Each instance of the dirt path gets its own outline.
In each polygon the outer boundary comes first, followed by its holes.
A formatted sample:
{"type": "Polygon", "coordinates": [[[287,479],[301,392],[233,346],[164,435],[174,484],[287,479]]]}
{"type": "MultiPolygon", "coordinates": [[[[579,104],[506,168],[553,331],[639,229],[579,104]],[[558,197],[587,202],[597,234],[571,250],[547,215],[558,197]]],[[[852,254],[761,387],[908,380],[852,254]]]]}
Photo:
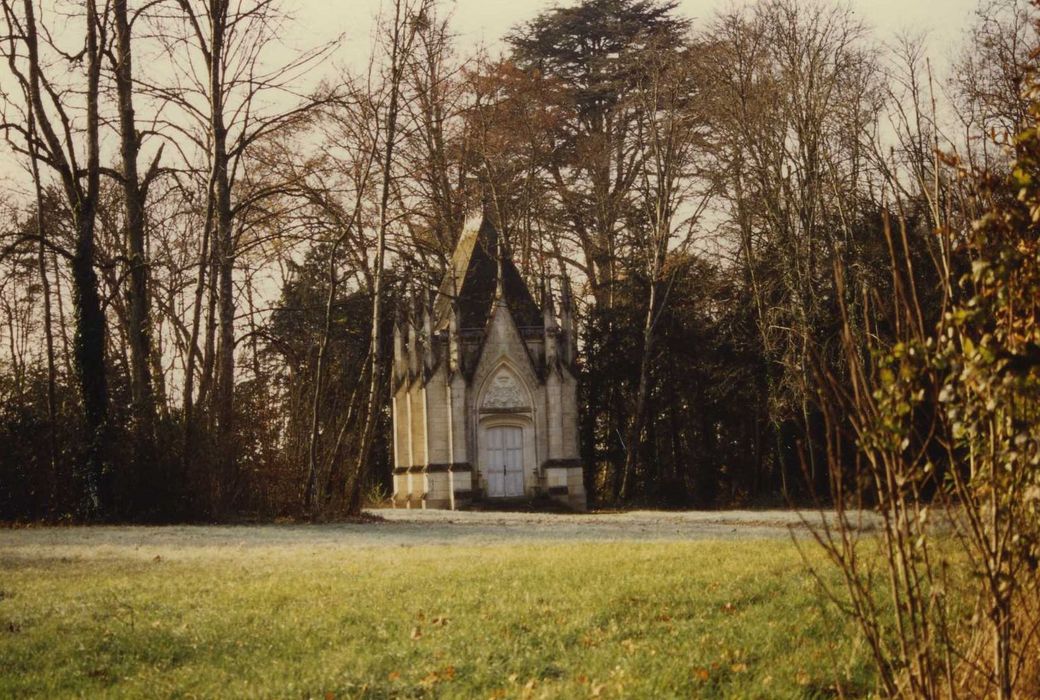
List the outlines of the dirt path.
{"type": "MultiPolygon", "coordinates": [[[[370,511],[385,520],[364,524],[274,525],[38,527],[0,530],[0,557],[88,557],[129,556],[151,557],[161,550],[176,549],[181,554],[212,553],[217,547],[231,552],[260,548],[292,547],[326,549],[439,545],[484,545],[545,542],[584,542],[786,539],[810,534],[805,523],[820,524],[820,514],[789,511],[725,511],[673,512],[645,511],[580,515],[525,513],[382,510],[370,511]]],[[[870,528],[874,521],[867,519],[863,525],[870,528]]]]}

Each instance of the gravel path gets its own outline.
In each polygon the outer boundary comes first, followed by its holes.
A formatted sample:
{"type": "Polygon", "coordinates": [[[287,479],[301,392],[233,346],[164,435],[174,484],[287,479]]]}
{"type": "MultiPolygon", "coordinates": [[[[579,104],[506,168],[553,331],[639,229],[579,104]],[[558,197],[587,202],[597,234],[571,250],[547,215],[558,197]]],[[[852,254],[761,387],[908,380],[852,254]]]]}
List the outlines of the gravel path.
{"type": "MultiPolygon", "coordinates": [[[[385,520],[362,524],[283,525],[31,527],[18,529],[0,529],[0,558],[154,556],[159,552],[176,549],[180,556],[195,554],[213,556],[215,548],[230,553],[253,549],[290,547],[319,550],[348,548],[401,547],[428,545],[490,545],[516,543],[784,539],[809,536],[806,522],[819,525],[822,516],[815,512],[775,511],[714,511],[680,512],[640,511],[620,513],[562,514],[397,510],[369,511],[385,520]]],[[[864,527],[871,528],[874,520],[865,515],[864,527]]]]}

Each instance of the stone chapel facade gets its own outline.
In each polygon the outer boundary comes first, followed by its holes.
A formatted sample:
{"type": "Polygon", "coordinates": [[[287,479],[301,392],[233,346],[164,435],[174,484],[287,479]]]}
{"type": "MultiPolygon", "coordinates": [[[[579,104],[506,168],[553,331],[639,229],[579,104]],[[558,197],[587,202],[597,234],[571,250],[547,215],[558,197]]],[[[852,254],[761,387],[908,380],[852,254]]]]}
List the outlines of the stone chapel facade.
{"type": "Polygon", "coordinates": [[[423,311],[421,321],[395,325],[393,383],[394,507],[459,509],[477,500],[516,499],[549,496],[577,510],[585,510],[586,500],[578,440],[575,323],[568,281],[562,283],[560,315],[557,319],[550,290],[546,284],[540,309],[511,259],[500,250],[495,229],[486,217],[477,229],[464,232],[434,302],[423,311]]]}

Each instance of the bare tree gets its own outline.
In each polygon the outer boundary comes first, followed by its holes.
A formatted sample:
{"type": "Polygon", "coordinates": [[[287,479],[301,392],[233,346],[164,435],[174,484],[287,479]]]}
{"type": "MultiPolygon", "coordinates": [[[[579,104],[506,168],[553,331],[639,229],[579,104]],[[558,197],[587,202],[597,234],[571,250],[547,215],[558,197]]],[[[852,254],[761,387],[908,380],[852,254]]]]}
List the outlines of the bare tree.
{"type": "MultiPolygon", "coordinates": [[[[15,0],[3,0],[2,7],[7,27],[6,56],[9,69],[22,88],[32,108],[25,116],[33,119],[33,130],[26,130],[24,118],[17,123],[5,118],[4,129],[24,132],[30,144],[28,157],[45,164],[57,174],[74,220],[75,244],[71,259],[74,296],[75,322],[74,356],[76,372],[83,400],[87,434],[87,448],[81,477],[84,483],[84,511],[90,518],[105,514],[110,505],[111,469],[106,466],[109,436],[109,401],[105,367],[106,323],[98,290],[98,280],[95,268],[95,222],[101,170],[99,150],[99,88],[107,17],[99,14],[95,0],[86,0],[82,17],[84,25],[82,56],[85,67],[85,84],[81,87],[83,104],[70,104],[68,94],[44,71],[49,62],[42,56],[41,34],[47,43],[53,35],[38,21],[33,0],[22,0],[20,11],[15,0]],[[81,126],[72,115],[77,108],[84,109],[85,119],[81,126]]],[[[47,47],[60,56],[63,51],[48,43],[47,47]]]]}
{"type": "MultiPolygon", "coordinates": [[[[265,61],[265,55],[284,17],[276,2],[261,0],[248,2],[177,0],[178,15],[156,17],[157,33],[172,56],[182,56],[188,48],[187,60],[175,60],[176,81],[170,85],[151,83],[146,88],[164,104],[174,107],[179,118],[164,121],[168,137],[185,163],[194,164],[196,153],[205,153],[206,193],[205,236],[209,238],[208,263],[200,262],[193,323],[193,336],[200,323],[204,277],[209,276],[212,308],[203,351],[203,390],[209,390],[208,370],[212,366],[213,384],[210,400],[219,455],[218,503],[228,505],[234,498],[237,475],[234,433],[235,335],[236,305],[235,270],[245,213],[283,191],[282,183],[263,183],[251,192],[237,192],[236,187],[246,170],[250,151],[266,138],[307,119],[313,109],[331,98],[327,91],[301,96],[295,85],[332,48],[330,43],[299,54],[287,63],[271,67],[265,61]],[[289,108],[264,107],[260,98],[277,94],[296,102],[289,108]],[[200,68],[206,80],[199,80],[194,68],[200,68]]],[[[193,342],[189,347],[189,374],[195,353],[193,342]]],[[[186,415],[185,431],[190,431],[191,415],[186,415]]]]}
{"type": "MultiPolygon", "coordinates": [[[[854,252],[851,236],[852,225],[863,214],[854,208],[870,198],[855,196],[867,187],[865,136],[870,133],[881,103],[876,63],[863,26],[845,9],[775,0],[735,14],[721,16],[715,27],[718,86],[714,108],[720,135],[719,170],[733,214],[742,264],[754,295],[761,341],[768,357],[767,386],[773,432],[778,436],[784,420],[798,419],[810,431],[813,389],[807,358],[818,329],[830,315],[820,292],[827,285],[828,260],[854,252]]],[[[811,480],[822,479],[824,472],[816,469],[815,452],[808,453],[811,480]]],[[[785,492],[789,483],[779,442],[777,459],[785,492]]]]}
{"type": "Polygon", "coordinates": [[[979,3],[975,25],[971,29],[962,54],[954,66],[952,85],[956,110],[968,142],[965,154],[976,167],[991,167],[999,163],[1006,166],[1007,152],[1003,146],[1029,122],[1029,100],[1026,91],[1029,72],[1034,65],[1036,51],[1040,48],[1040,33],[1037,29],[1030,4],[1027,0],[984,0],[979,3]]]}
{"type": "Polygon", "coordinates": [[[377,415],[381,410],[387,377],[384,371],[381,352],[382,342],[383,279],[387,232],[389,226],[395,152],[398,144],[403,76],[419,29],[427,20],[431,0],[394,0],[392,23],[389,28],[386,74],[388,93],[384,109],[380,164],[380,177],[372,285],[372,308],[369,374],[369,388],[354,468],[345,487],[346,500],[348,512],[358,512],[361,504],[361,488],[371,449],[377,415]]]}
{"type": "Polygon", "coordinates": [[[402,106],[403,127],[399,161],[403,170],[412,176],[401,178],[400,186],[404,220],[412,239],[404,243],[411,251],[400,250],[400,254],[433,258],[428,265],[435,267],[446,265],[462,229],[473,198],[472,147],[463,114],[470,98],[463,76],[465,60],[457,55],[450,26],[450,17],[441,16],[433,2],[419,9],[421,15],[410,55],[406,56],[401,88],[405,95],[402,106]]]}
{"type": "Polygon", "coordinates": [[[646,277],[648,288],[642,334],[642,344],[634,406],[627,431],[626,454],[619,496],[627,499],[630,480],[639,463],[644,434],[655,344],[655,329],[669,297],[671,287],[666,264],[669,254],[686,256],[693,241],[696,227],[713,191],[706,174],[707,115],[700,107],[705,75],[694,58],[696,47],[677,52],[674,46],[652,46],[640,56],[645,67],[635,95],[641,108],[637,131],[638,165],[637,198],[642,204],[641,216],[633,227],[633,249],[637,267],[646,277]]]}
{"type": "Polygon", "coordinates": [[[328,286],[323,312],[322,330],[318,342],[310,407],[310,421],[307,452],[308,471],[304,495],[304,509],[313,516],[320,515],[334,486],[330,479],[344,476],[337,467],[341,457],[344,439],[355,420],[355,397],[351,396],[346,413],[331,420],[335,439],[325,455],[320,454],[320,438],[327,418],[321,414],[326,392],[326,376],[334,307],[343,283],[338,267],[341,254],[345,253],[352,262],[355,270],[368,271],[368,242],[364,234],[366,219],[365,206],[369,198],[379,153],[379,106],[366,86],[351,91],[326,117],[325,167],[317,170],[309,187],[309,197],[318,211],[317,219],[326,223],[332,234],[327,263],[328,286]],[[346,178],[345,192],[336,192],[332,186],[340,178],[346,178]]]}
{"type": "Polygon", "coordinates": [[[122,188],[126,235],[129,255],[129,307],[127,332],[130,346],[131,388],[134,415],[135,471],[140,484],[160,484],[164,480],[153,474],[147,476],[142,473],[156,464],[156,408],[152,371],[153,356],[149,283],[149,265],[146,255],[146,202],[149,185],[157,174],[162,148],[158,149],[144,177],[138,175],[138,158],[141,146],[141,136],[135,120],[132,36],[132,20],[127,9],[127,0],[113,0],[112,11],[115,34],[114,51],[112,56],[114,79],[118,100],[121,170],[118,176],[122,188]]]}

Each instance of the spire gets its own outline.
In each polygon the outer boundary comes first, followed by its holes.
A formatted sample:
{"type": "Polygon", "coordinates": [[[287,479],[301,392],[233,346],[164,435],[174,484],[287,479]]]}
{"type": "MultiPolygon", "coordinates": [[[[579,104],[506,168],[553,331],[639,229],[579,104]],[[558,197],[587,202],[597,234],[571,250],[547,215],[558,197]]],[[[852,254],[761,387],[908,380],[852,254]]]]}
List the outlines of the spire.
{"type": "Polygon", "coordinates": [[[496,305],[505,303],[504,270],[503,259],[500,247],[496,246],[498,248],[496,258],[496,280],[495,301],[496,305]]]}
{"type": "Polygon", "coordinates": [[[553,306],[551,285],[548,278],[544,276],[542,293],[543,311],[544,341],[545,365],[550,369],[557,366],[559,357],[559,330],[557,324],[555,310],[553,306]]]}
{"type": "Polygon", "coordinates": [[[434,342],[432,312],[427,298],[427,303],[423,304],[422,314],[423,352],[423,362],[426,369],[431,371],[435,363],[434,342]]]}
{"type": "Polygon", "coordinates": [[[407,372],[407,363],[405,355],[405,342],[399,320],[399,313],[395,312],[393,328],[394,376],[396,381],[400,381],[407,372]]]}
{"type": "Polygon", "coordinates": [[[409,314],[406,344],[407,344],[408,369],[412,375],[418,374],[420,367],[420,361],[417,343],[419,333],[416,327],[413,313],[409,314]]]}
{"type": "Polygon", "coordinates": [[[572,302],[570,281],[565,269],[561,276],[561,310],[568,313],[572,312],[572,302]]]}
{"type": "Polygon", "coordinates": [[[449,370],[454,371],[461,369],[461,340],[459,336],[459,313],[458,304],[453,300],[451,303],[449,314],[448,338],[449,370]]]}
{"type": "Polygon", "coordinates": [[[548,277],[543,277],[542,299],[544,328],[547,332],[551,330],[555,332],[558,328],[552,295],[551,284],[548,277]]]}
{"type": "Polygon", "coordinates": [[[562,354],[564,361],[572,366],[576,359],[577,329],[569,277],[564,269],[562,274],[561,291],[561,302],[560,319],[562,328],[560,333],[562,354]]]}

